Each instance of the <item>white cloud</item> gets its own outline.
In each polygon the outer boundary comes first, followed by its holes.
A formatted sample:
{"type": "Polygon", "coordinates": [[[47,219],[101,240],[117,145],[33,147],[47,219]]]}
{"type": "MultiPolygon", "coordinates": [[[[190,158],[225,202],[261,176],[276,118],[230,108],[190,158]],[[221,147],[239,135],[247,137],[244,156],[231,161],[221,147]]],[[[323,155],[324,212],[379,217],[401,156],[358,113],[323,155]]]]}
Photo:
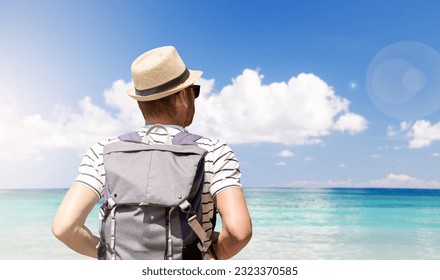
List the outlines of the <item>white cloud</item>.
{"type": "Polygon", "coordinates": [[[404,131],[410,128],[411,127],[411,123],[407,121],[404,121],[400,123],[400,130],[403,131],[404,131]]]}
{"type": "Polygon", "coordinates": [[[409,140],[408,147],[414,149],[429,147],[432,143],[436,141],[440,141],[440,122],[432,124],[429,120],[419,120],[413,123],[407,122],[400,122],[400,129],[396,130],[393,126],[388,126],[387,133],[388,137],[393,137],[401,135],[405,135],[409,140]]]}
{"type": "Polygon", "coordinates": [[[363,131],[367,129],[367,121],[361,116],[356,114],[350,113],[346,113],[340,117],[336,122],[334,125],[334,129],[349,133],[350,134],[355,134],[363,131]]]}
{"type": "Polygon", "coordinates": [[[440,153],[433,153],[432,156],[435,157],[440,157],[440,153]]]}
{"type": "Polygon", "coordinates": [[[387,128],[387,136],[392,137],[393,137],[397,136],[399,132],[395,130],[396,129],[392,126],[390,124],[387,128]]]}
{"type": "Polygon", "coordinates": [[[407,121],[404,121],[400,123],[400,127],[397,131],[393,126],[389,125],[387,128],[387,136],[391,137],[395,137],[400,135],[406,132],[410,129],[412,124],[411,123],[407,121]]]}
{"type": "Polygon", "coordinates": [[[278,162],[277,161],[276,166],[286,166],[287,165],[286,162],[282,161],[278,162]]]}
{"type": "Polygon", "coordinates": [[[132,87],[132,83],[130,82],[126,83],[122,80],[118,80],[113,83],[111,88],[104,91],[104,96],[106,104],[118,111],[116,118],[126,126],[138,126],[141,121],[142,125],[144,122],[137,104],[132,98],[128,97],[126,93],[128,89],[132,87]]]}
{"type": "Polygon", "coordinates": [[[366,119],[349,111],[349,101],[336,95],[331,87],[318,77],[312,74],[301,74],[292,78],[287,82],[272,83],[267,85],[262,83],[262,77],[257,71],[246,69],[243,73],[234,79],[231,84],[226,86],[217,94],[202,92],[197,102],[197,111],[193,128],[203,134],[225,139],[228,143],[242,143],[263,142],[280,143],[288,145],[298,145],[322,143],[321,137],[328,135],[333,131],[342,131],[352,134],[361,132],[367,128],[367,123],[366,119]]]}
{"type": "MultiPolygon", "coordinates": [[[[230,143],[255,143],[266,142],[298,145],[322,143],[321,138],[335,131],[340,131],[352,134],[361,132],[367,128],[367,122],[364,118],[349,111],[349,101],[336,95],[331,87],[318,77],[312,74],[301,74],[292,78],[287,82],[273,83],[266,85],[262,83],[262,75],[253,70],[244,70],[242,74],[235,78],[232,83],[221,89],[219,93],[214,93],[214,80],[199,79],[198,83],[202,85],[201,95],[196,102],[196,116],[190,129],[199,134],[223,139],[230,143]]],[[[98,106],[90,97],[86,96],[78,104],[76,108],[60,105],[54,106],[52,115],[48,117],[38,114],[21,116],[13,101],[0,104],[0,135],[9,135],[0,139],[0,159],[26,159],[31,158],[43,160],[45,151],[56,149],[73,149],[82,155],[90,145],[101,139],[115,136],[128,130],[135,129],[143,125],[143,119],[135,101],[128,97],[126,92],[132,83],[119,80],[114,82],[111,88],[104,91],[103,96],[107,107],[98,106]]],[[[286,150],[280,156],[294,156],[286,150]]],[[[0,87],[0,93],[6,96],[6,90],[0,87]]],[[[8,94],[10,100],[12,95],[8,94]]]]}
{"type": "Polygon", "coordinates": [[[432,125],[430,121],[424,120],[417,120],[412,126],[409,131],[407,135],[410,138],[409,145],[410,148],[422,148],[430,146],[432,142],[440,140],[440,122],[432,125]]]}
{"type": "Polygon", "coordinates": [[[281,152],[277,154],[277,156],[286,158],[295,156],[295,154],[289,150],[285,150],[281,151],[281,152]]]}

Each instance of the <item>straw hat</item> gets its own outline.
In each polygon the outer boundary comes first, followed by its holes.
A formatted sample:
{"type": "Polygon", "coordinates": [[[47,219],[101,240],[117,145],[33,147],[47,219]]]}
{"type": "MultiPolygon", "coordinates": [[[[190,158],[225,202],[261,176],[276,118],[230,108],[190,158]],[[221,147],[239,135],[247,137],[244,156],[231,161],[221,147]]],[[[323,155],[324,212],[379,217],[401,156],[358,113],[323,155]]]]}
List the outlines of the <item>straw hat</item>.
{"type": "Polygon", "coordinates": [[[187,69],[184,63],[174,47],[170,46],[165,46],[148,51],[141,55],[132,63],[131,70],[134,87],[128,91],[128,95],[138,101],[150,101],[159,99],[168,96],[181,90],[191,85],[200,78],[203,72],[196,70],[191,70],[187,69]]]}

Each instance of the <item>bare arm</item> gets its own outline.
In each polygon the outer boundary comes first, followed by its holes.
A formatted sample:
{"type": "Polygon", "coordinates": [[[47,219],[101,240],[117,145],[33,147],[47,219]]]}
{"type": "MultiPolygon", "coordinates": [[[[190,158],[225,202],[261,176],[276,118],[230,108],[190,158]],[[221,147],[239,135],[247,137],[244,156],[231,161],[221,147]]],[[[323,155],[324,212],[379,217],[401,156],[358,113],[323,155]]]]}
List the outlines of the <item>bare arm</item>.
{"type": "Polygon", "coordinates": [[[99,199],[96,194],[86,186],[80,183],[73,183],[63,200],[54,218],[52,226],[52,232],[59,240],[78,253],[92,257],[97,258],[96,246],[99,242],[99,238],[93,235],[85,225],[85,222],[87,217],[99,199]]]}
{"type": "Polygon", "coordinates": [[[250,241],[252,234],[252,227],[251,220],[243,193],[242,188],[229,188],[219,193],[215,198],[214,202],[220,214],[222,222],[222,229],[214,248],[219,259],[229,259],[238,253],[250,241]]]}

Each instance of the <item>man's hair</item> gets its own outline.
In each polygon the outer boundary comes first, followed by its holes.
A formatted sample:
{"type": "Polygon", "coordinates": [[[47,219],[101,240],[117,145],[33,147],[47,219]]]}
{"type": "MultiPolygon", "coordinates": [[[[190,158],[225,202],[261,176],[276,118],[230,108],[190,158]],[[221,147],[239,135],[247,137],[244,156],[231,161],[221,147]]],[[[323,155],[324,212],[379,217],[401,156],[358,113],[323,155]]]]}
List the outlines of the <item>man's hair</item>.
{"type": "Polygon", "coordinates": [[[173,117],[177,112],[174,102],[176,95],[174,94],[157,100],[149,101],[143,101],[145,102],[138,101],[139,107],[145,119],[147,120],[153,117],[173,117]]]}

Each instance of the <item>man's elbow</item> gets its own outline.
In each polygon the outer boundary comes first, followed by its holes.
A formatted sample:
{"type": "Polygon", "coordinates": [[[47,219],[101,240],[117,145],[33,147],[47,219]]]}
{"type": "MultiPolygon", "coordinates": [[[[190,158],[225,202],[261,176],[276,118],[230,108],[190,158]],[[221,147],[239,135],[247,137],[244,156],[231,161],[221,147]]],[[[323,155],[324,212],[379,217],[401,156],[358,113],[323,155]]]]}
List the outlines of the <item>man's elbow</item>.
{"type": "Polygon", "coordinates": [[[252,226],[250,225],[248,226],[241,226],[237,227],[229,233],[231,237],[234,241],[236,244],[240,244],[243,248],[246,244],[248,244],[252,237],[252,226]]]}
{"type": "Polygon", "coordinates": [[[69,238],[71,231],[71,227],[65,223],[60,222],[55,220],[52,224],[52,225],[51,229],[54,236],[59,240],[65,243],[70,237],[69,238]]]}
{"type": "Polygon", "coordinates": [[[245,232],[242,237],[242,242],[246,245],[251,240],[252,236],[252,226],[249,226],[249,227],[245,232]]]}

